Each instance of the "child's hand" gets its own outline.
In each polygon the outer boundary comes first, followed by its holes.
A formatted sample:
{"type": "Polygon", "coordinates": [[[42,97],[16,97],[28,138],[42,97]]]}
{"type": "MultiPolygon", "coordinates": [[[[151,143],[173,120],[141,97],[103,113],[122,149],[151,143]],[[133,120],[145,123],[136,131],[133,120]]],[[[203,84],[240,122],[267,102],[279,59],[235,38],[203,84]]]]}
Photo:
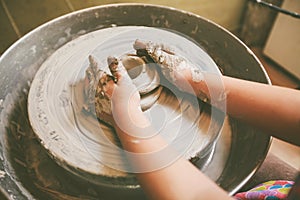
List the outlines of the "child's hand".
{"type": "Polygon", "coordinates": [[[95,95],[95,106],[96,114],[99,119],[104,121],[112,125],[115,125],[116,121],[122,118],[128,118],[131,112],[135,112],[140,109],[140,96],[136,87],[132,82],[125,68],[122,64],[118,59],[113,57],[109,57],[108,60],[109,68],[112,75],[110,75],[105,72],[101,70],[100,77],[96,90],[95,95]]]}
{"type": "Polygon", "coordinates": [[[192,82],[200,82],[205,80],[202,73],[198,68],[187,62],[184,58],[177,55],[168,48],[162,44],[155,44],[150,42],[146,42],[138,40],[136,40],[134,44],[134,48],[137,52],[137,56],[144,56],[148,61],[151,60],[159,65],[161,69],[162,74],[164,75],[166,79],[180,89],[187,92],[193,92],[191,85],[192,82]]]}

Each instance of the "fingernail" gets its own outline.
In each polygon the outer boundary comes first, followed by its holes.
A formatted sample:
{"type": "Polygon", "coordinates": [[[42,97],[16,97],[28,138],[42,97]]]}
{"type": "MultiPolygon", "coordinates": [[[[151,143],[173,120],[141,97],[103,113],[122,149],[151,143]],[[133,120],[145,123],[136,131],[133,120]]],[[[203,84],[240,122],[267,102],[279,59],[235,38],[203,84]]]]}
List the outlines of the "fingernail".
{"type": "Polygon", "coordinates": [[[137,39],[134,44],[133,46],[135,50],[146,49],[147,45],[147,43],[142,41],[138,39],[137,39]]]}
{"type": "Polygon", "coordinates": [[[114,64],[115,65],[119,64],[118,63],[118,59],[116,57],[110,56],[107,58],[107,61],[108,65],[114,64]]]}

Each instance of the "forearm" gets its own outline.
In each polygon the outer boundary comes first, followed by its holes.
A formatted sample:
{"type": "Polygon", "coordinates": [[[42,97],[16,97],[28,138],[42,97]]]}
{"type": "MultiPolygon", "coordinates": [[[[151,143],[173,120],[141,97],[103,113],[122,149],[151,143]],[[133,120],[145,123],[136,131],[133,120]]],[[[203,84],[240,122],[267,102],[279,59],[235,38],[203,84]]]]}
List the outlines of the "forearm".
{"type": "MultiPolygon", "coordinates": [[[[300,92],[292,89],[275,86],[237,79],[225,76],[223,76],[222,79],[224,90],[224,95],[226,95],[226,112],[233,117],[255,126],[276,137],[297,145],[300,145],[300,92]]],[[[209,92],[206,85],[203,81],[202,83],[191,83],[196,92],[200,90],[209,96],[209,92]]],[[[217,88],[222,86],[216,84],[214,86],[214,80],[209,80],[212,84],[211,88],[217,88]]],[[[218,106],[218,101],[213,101],[214,106],[218,106]]]]}
{"type": "MultiPolygon", "coordinates": [[[[117,133],[123,145],[124,149],[130,152],[140,154],[145,154],[145,156],[129,156],[129,159],[131,163],[139,173],[137,175],[139,181],[146,194],[152,199],[170,199],[174,200],[179,199],[230,199],[227,193],[220,188],[199,170],[188,161],[182,158],[178,159],[176,153],[163,139],[160,135],[155,135],[154,131],[150,128],[145,126],[145,131],[150,131],[148,134],[154,137],[144,138],[134,137],[140,134],[134,131],[136,130],[129,130],[132,131],[130,135],[122,129],[117,127],[117,133]],[[164,161],[169,159],[173,157],[170,162],[165,163],[164,161]],[[154,167],[149,171],[149,166],[154,167]],[[153,154],[153,156],[146,156],[146,155],[153,154]],[[161,151],[166,148],[165,152],[161,151]]],[[[135,121],[129,123],[141,124],[141,127],[146,124],[147,118],[142,112],[136,112],[132,117],[135,121]]]]}

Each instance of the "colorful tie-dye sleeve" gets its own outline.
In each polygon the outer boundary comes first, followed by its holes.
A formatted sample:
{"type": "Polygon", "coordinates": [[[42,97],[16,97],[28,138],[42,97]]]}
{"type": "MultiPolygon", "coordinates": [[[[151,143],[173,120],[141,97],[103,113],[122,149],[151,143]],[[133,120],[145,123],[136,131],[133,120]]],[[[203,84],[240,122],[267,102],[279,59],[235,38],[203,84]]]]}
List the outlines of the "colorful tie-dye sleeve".
{"type": "Polygon", "coordinates": [[[246,192],[237,193],[234,197],[238,200],[276,200],[287,199],[288,194],[294,183],[293,181],[288,181],[278,180],[276,181],[269,181],[261,184],[246,192]]]}

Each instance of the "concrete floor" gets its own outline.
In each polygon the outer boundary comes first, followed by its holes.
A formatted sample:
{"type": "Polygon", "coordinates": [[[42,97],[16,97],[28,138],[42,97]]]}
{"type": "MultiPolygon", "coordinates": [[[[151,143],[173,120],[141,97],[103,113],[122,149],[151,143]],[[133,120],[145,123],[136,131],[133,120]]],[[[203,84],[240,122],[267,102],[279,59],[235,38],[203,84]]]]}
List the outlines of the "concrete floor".
{"type": "MultiPolygon", "coordinates": [[[[0,42],[0,55],[15,41],[34,28],[52,19],[72,11],[99,4],[99,1],[93,0],[86,1],[78,0],[67,0],[55,1],[55,5],[52,0],[44,0],[37,4],[35,0],[0,0],[0,42]],[[41,12],[31,12],[34,10],[38,10],[41,12]]],[[[279,67],[263,56],[260,49],[258,48],[253,49],[260,59],[265,67],[273,83],[273,84],[293,88],[299,88],[299,81],[291,76],[279,67]]],[[[287,144],[278,140],[274,140],[270,151],[295,168],[300,170],[300,148],[292,145],[287,144]]],[[[111,3],[117,3],[117,1],[105,0],[100,3],[102,4],[111,3]]]]}

